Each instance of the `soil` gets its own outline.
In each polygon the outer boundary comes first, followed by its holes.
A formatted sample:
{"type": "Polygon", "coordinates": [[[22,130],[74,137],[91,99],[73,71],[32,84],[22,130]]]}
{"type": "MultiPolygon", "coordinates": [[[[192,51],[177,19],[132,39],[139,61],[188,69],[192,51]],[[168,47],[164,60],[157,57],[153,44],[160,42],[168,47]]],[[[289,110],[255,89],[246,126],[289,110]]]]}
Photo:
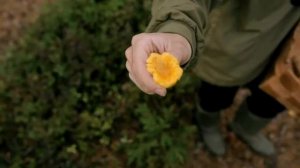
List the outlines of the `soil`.
{"type": "Polygon", "coordinates": [[[25,30],[35,21],[39,14],[39,10],[41,6],[47,2],[49,2],[52,0],[0,0],[0,52],[0,56],[4,51],[4,50],[15,43],[19,38],[24,30],[25,30]]]}
{"type": "MultiPolygon", "coordinates": [[[[300,117],[292,112],[284,112],[271,122],[264,131],[269,138],[273,141],[277,149],[277,156],[270,158],[260,156],[253,152],[232,133],[226,129],[226,125],[232,120],[235,110],[248,93],[247,90],[241,90],[237,96],[235,104],[229,109],[222,114],[224,114],[222,123],[223,127],[223,131],[227,144],[227,153],[221,157],[211,156],[205,149],[203,143],[196,138],[193,147],[190,149],[188,161],[184,167],[189,168],[267,168],[287,168],[285,167],[294,168],[300,168],[300,117]]],[[[13,45],[20,37],[26,28],[29,28],[31,24],[35,21],[39,13],[39,8],[46,2],[52,1],[50,0],[0,0],[0,55],[11,45],[13,45]]]]}

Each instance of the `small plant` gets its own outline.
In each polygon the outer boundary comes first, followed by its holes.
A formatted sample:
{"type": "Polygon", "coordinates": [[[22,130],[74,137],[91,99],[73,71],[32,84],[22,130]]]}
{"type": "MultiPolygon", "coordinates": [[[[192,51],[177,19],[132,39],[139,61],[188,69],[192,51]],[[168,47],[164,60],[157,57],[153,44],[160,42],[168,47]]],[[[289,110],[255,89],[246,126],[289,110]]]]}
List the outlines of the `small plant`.
{"type": "MultiPolygon", "coordinates": [[[[191,136],[195,129],[194,127],[186,123],[180,123],[180,117],[179,112],[175,109],[175,105],[171,105],[170,107],[155,108],[146,104],[141,104],[135,109],[135,114],[138,118],[140,122],[140,127],[143,129],[137,135],[133,143],[129,147],[128,151],[129,165],[136,167],[147,167],[151,168],[160,167],[164,167],[168,168],[179,167],[184,163],[186,155],[187,150],[190,143],[189,141],[191,136]]],[[[156,102],[157,106],[160,103],[156,102]]]]}

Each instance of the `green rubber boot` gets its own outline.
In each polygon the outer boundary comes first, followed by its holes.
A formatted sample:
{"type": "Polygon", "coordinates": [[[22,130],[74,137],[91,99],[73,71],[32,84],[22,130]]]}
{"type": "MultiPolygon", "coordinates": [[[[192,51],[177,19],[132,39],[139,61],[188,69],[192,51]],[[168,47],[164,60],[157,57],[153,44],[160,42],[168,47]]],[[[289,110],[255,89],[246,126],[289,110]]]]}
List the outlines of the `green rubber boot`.
{"type": "Polygon", "coordinates": [[[212,154],[220,156],[225,154],[225,145],[220,129],[219,124],[220,116],[220,112],[207,112],[203,110],[200,106],[197,106],[196,120],[203,139],[204,143],[208,149],[212,154]]]}
{"type": "Polygon", "coordinates": [[[259,117],[251,113],[248,109],[246,103],[245,103],[241,106],[240,110],[237,111],[236,116],[234,120],[231,124],[230,126],[231,128],[241,140],[245,142],[251,149],[260,154],[267,156],[272,156],[276,153],[273,145],[271,141],[268,140],[266,136],[262,133],[260,131],[272,120],[259,117]]]}

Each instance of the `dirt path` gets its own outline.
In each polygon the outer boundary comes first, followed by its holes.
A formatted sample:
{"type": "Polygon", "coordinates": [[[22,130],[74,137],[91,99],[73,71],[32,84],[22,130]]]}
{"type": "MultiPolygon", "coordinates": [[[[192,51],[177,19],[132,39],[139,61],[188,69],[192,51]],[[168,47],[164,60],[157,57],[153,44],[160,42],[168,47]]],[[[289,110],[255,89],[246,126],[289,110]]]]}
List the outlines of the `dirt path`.
{"type": "Polygon", "coordinates": [[[22,32],[32,23],[35,21],[38,15],[41,5],[51,0],[0,0],[0,52],[0,56],[6,48],[11,45],[15,43],[17,39],[21,36],[22,32]]]}

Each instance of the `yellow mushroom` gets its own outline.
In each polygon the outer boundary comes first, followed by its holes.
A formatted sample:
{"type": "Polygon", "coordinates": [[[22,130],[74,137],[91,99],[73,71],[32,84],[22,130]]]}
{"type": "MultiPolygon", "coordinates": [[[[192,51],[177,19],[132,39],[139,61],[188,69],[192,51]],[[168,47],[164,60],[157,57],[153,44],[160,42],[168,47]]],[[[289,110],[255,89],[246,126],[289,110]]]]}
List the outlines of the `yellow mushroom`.
{"type": "Polygon", "coordinates": [[[183,73],[183,71],[179,64],[179,63],[175,56],[174,56],[169,53],[164,53],[160,54],[156,53],[151,53],[147,60],[147,69],[148,71],[152,76],[155,82],[161,86],[165,88],[167,88],[171,87],[176,84],[176,83],[181,77],[183,73]]]}

